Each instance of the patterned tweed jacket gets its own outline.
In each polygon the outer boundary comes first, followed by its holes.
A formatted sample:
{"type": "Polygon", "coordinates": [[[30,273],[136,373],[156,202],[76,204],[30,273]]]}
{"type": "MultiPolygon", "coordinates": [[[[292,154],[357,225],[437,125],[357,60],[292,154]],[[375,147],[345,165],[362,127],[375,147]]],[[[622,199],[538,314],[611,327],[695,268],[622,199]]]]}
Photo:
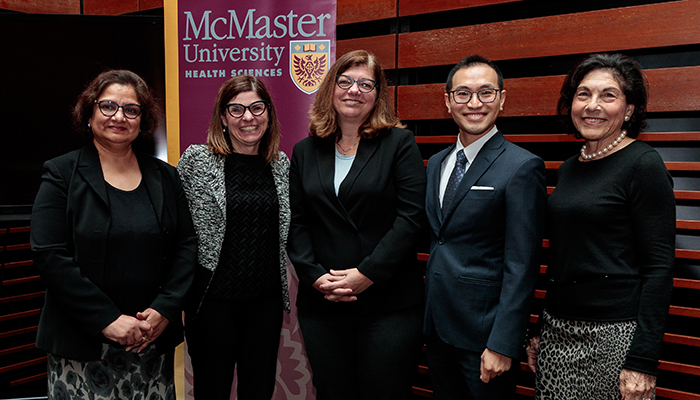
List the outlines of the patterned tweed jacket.
{"type": "MultiPolygon", "coordinates": [[[[226,228],[226,192],[224,168],[226,156],[213,154],[206,145],[191,145],[184,153],[177,166],[188,201],[198,239],[198,263],[211,272],[212,278],[218,263],[226,228]]],[[[290,163],[286,154],[280,151],[278,160],[271,161],[272,172],[277,192],[279,204],[279,259],[284,305],[285,311],[290,312],[285,250],[290,223],[289,180],[289,169],[290,163]]],[[[208,283],[205,292],[209,287],[208,283]]]]}

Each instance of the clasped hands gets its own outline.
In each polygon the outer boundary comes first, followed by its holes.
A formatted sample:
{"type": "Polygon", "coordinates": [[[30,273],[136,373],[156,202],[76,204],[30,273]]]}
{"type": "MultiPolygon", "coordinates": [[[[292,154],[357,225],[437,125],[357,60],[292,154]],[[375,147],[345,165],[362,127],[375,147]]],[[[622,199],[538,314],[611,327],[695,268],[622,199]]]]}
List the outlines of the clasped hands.
{"type": "Polygon", "coordinates": [[[138,347],[138,353],[145,349],[148,345],[157,339],[167,326],[169,322],[168,318],[163,317],[159,312],[152,308],[148,308],[142,312],[138,312],[135,317],[122,314],[114,321],[102,330],[103,335],[107,338],[120,344],[120,345],[127,345],[126,352],[138,347]]]}
{"type": "Polygon", "coordinates": [[[374,283],[356,268],[341,270],[342,271],[331,270],[317,279],[313,286],[317,290],[324,294],[325,299],[334,302],[351,302],[357,300],[357,295],[361,293],[374,283]]]}

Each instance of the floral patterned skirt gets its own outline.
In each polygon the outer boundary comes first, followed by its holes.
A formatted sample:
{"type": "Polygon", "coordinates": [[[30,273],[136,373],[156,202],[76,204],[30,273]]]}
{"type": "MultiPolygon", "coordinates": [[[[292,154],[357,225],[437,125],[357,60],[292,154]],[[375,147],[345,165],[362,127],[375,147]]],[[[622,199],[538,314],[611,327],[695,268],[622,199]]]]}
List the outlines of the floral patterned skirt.
{"type": "Polygon", "coordinates": [[[174,375],[174,350],[160,355],[152,344],[138,354],[135,350],[126,352],[123,346],[115,346],[104,344],[101,359],[94,361],[79,361],[48,354],[48,400],[86,399],[93,400],[123,399],[130,400],[175,400],[174,375]]]}

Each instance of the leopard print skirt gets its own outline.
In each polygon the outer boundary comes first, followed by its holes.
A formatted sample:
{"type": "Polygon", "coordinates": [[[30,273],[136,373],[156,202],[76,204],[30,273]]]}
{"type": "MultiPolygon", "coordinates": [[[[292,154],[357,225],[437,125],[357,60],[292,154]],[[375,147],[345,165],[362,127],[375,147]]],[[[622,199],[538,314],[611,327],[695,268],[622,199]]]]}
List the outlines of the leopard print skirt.
{"type": "Polygon", "coordinates": [[[636,321],[609,322],[577,321],[555,318],[544,310],[543,315],[544,321],[537,358],[535,398],[543,400],[566,400],[570,399],[605,400],[620,400],[619,378],[637,326],[636,321]]]}

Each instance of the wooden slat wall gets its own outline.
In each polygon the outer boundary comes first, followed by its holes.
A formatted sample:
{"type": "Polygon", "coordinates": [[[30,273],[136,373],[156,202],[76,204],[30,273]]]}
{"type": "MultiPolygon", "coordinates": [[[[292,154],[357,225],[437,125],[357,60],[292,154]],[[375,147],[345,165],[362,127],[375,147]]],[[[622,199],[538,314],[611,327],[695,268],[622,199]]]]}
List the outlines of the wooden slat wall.
{"type": "Polygon", "coordinates": [[[397,4],[396,0],[364,0],[360,2],[342,1],[337,1],[337,24],[339,25],[378,20],[393,18],[397,17],[397,4]]]}
{"type": "MultiPolygon", "coordinates": [[[[700,32],[697,28],[697,21],[700,16],[700,6],[696,0],[682,1],[571,14],[459,27],[403,34],[399,38],[399,63],[407,68],[458,62],[464,55],[465,49],[493,60],[502,60],[608,51],[614,51],[694,44],[700,42],[700,32]]],[[[399,4],[406,2],[420,4],[422,0],[401,0],[399,4]]]]}
{"type": "Polygon", "coordinates": [[[163,0],[64,0],[60,1],[52,0],[0,0],[0,9],[9,10],[18,12],[38,14],[103,15],[116,15],[139,12],[159,8],[163,8],[163,0]]]}
{"type": "Polygon", "coordinates": [[[20,385],[45,379],[46,375],[46,354],[35,347],[35,339],[40,310],[43,305],[44,287],[33,264],[29,247],[29,228],[28,221],[0,222],[0,275],[2,279],[0,286],[0,392],[9,395],[15,390],[21,390],[20,385]]]}
{"type": "MultiPolygon", "coordinates": [[[[444,80],[453,65],[466,55],[480,54],[496,61],[504,72],[507,97],[504,110],[497,123],[508,139],[543,157],[546,161],[548,190],[550,194],[556,184],[556,170],[563,161],[577,152],[581,142],[562,132],[555,117],[559,90],[565,74],[581,56],[593,52],[618,51],[636,58],[645,69],[650,85],[648,114],[650,126],[639,138],[658,149],[674,179],[678,211],[676,263],[673,298],[659,371],[657,396],[661,399],[700,399],[700,224],[700,29],[696,28],[700,17],[700,0],[662,1],[626,1],[616,8],[603,1],[590,1],[584,6],[551,1],[523,0],[338,0],[338,56],[351,50],[363,48],[375,53],[386,70],[394,91],[395,104],[400,117],[417,134],[416,139],[425,159],[456,140],[457,128],[444,107],[444,80]]],[[[416,398],[432,397],[428,369],[423,365],[419,369],[413,392],[416,398]]],[[[518,389],[519,399],[534,397],[534,376],[523,363],[518,389]]],[[[427,262],[427,243],[418,247],[418,261],[427,262]]],[[[546,273],[548,240],[545,239],[541,273],[546,273]]],[[[536,303],[541,304],[546,287],[542,284],[535,293],[536,303]]],[[[534,324],[539,316],[531,315],[534,324]]]]}
{"type": "MultiPolygon", "coordinates": [[[[700,110],[700,66],[655,69],[645,70],[649,83],[649,91],[648,112],[668,112],[700,110]]],[[[504,79],[504,85],[507,95],[504,111],[498,116],[527,116],[556,115],[556,106],[559,96],[559,90],[566,76],[557,76],[504,79]],[[537,96],[529,95],[537,92],[537,96]]],[[[444,83],[434,84],[403,86],[398,86],[398,111],[402,120],[447,119],[451,118],[444,105],[444,83]]]]}

